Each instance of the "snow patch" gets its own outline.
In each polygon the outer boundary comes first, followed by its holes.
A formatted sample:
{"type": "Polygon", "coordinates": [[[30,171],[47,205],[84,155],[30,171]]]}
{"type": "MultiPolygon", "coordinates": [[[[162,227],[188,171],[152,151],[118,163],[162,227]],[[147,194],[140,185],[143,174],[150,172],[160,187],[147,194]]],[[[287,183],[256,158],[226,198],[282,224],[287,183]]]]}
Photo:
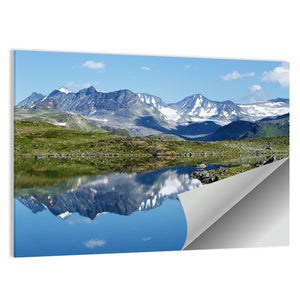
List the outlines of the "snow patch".
{"type": "Polygon", "coordinates": [[[263,102],[265,103],[249,104],[242,104],[238,105],[243,111],[243,113],[247,115],[247,114],[251,117],[256,119],[257,120],[265,117],[281,115],[289,113],[289,106],[282,102],[270,103],[272,102],[263,102]]]}
{"type": "Polygon", "coordinates": [[[167,107],[162,107],[158,110],[169,120],[176,121],[180,119],[180,116],[177,111],[171,108],[167,107]]]}
{"type": "Polygon", "coordinates": [[[54,123],[52,124],[54,125],[61,126],[65,126],[68,124],[65,122],[56,122],[54,123]]]}
{"type": "Polygon", "coordinates": [[[201,107],[203,97],[202,99],[202,95],[201,94],[200,98],[197,98],[194,106],[192,110],[189,114],[189,115],[193,115],[194,114],[196,109],[199,107],[201,107]]]}
{"type": "Polygon", "coordinates": [[[62,87],[57,90],[59,91],[66,94],[70,93],[72,92],[68,89],[64,87],[62,87]]]}
{"type": "Polygon", "coordinates": [[[68,211],[65,212],[60,214],[57,216],[64,220],[65,219],[71,215],[73,214],[68,211]]]}
{"type": "Polygon", "coordinates": [[[97,92],[106,93],[108,92],[105,91],[101,91],[103,90],[96,89],[97,92]]]}

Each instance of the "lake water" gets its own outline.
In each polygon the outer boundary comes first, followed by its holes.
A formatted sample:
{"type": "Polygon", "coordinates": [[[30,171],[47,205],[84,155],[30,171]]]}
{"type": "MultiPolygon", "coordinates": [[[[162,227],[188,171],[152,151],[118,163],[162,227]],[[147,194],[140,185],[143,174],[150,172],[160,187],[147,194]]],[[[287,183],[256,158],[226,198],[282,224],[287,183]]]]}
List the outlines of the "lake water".
{"type": "MultiPolygon", "coordinates": [[[[142,174],[115,173],[93,177],[81,177],[59,183],[49,187],[34,189],[15,190],[15,257],[84,254],[180,250],[184,244],[187,232],[187,225],[183,209],[177,196],[180,193],[200,187],[201,181],[189,177],[195,168],[184,166],[158,170],[142,174]]],[[[208,165],[207,169],[219,168],[217,165],[208,165]]]]}

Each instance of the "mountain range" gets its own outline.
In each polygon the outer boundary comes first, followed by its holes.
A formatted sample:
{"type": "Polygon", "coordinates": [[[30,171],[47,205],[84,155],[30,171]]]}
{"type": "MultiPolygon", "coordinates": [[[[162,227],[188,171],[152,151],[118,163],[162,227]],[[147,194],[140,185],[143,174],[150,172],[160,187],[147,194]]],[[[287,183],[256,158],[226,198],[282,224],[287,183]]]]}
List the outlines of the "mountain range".
{"type": "Polygon", "coordinates": [[[274,117],[289,113],[289,99],[277,98],[264,102],[249,104],[237,104],[230,100],[220,101],[212,101],[200,94],[197,94],[187,97],[176,103],[167,104],[159,97],[145,93],[135,93],[129,90],[122,90],[111,92],[106,92],[100,91],[91,86],[75,93],[64,87],[55,90],[46,96],[35,92],[19,103],[16,107],[31,110],[57,110],[78,115],[86,120],[95,124],[100,127],[107,126],[114,128],[120,128],[128,130],[131,135],[138,136],[169,134],[190,139],[197,139],[214,134],[219,129],[223,126],[235,121],[243,121],[254,123],[259,120],[269,117],[274,117]]]}

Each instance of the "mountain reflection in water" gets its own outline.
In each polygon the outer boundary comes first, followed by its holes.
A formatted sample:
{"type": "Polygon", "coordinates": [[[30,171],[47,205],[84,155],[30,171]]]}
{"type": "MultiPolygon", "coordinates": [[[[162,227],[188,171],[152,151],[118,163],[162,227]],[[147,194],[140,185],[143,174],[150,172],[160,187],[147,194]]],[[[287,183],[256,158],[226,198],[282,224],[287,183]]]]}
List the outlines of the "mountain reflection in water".
{"type": "Polygon", "coordinates": [[[143,174],[136,174],[116,173],[98,176],[92,178],[82,177],[74,180],[63,182],[47,188],[20,190],[15,191],[15,197],[22,203],[30,209],[34,214],[47,209],[53,214],[64,219],[76,212],[83,216],[92,220],[99,215],[108,212],[123,215],[129,215],[136,211],[142,211],[151,209],[160,206],[165,199],[177,199],[178,194],[201,186],[201,181],[189,177],[194,167],[173,167],[173,168],[157,170],[143,174]]]}
{"type": "MultiPolygon", "coordinates": [[[[18,257],[55,255],[67,255],[156,251],[169,251],[182,249],[185,242],[187,231],[187,224],[183,208],[178,198],[178,194],[201,186],[201,182],[189,176],[194,171],[193,167],[182,166],[157,170],[142,174],[113,173],[94,177],[80,177],[42,188],[20,189],[15,191],[14,255],[18,257]]],[[[206,169],[216,169],[220,165],[208,165],[206,169]]]]}

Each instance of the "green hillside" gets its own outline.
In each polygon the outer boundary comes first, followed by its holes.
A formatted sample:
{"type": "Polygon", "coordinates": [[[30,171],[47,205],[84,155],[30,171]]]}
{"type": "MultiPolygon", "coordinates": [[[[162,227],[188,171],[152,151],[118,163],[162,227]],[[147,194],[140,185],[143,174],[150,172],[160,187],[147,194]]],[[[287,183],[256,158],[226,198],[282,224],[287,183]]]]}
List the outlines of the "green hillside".
{"type": "Polygon", "coordinates": [[[32,155],[51,154],[60,152],[77,154],[88,153],[108,153],[121,154],[176,155],[181,155],[185,153],[194,153],[205,154],[218,152],[237,154],[259,150],[264,151],[267,144],[273,144],[274,150],[282,150],[286,151],[288,149],[289,137],[244,140],[242,141],[225,141],[209,142],[193,141],[175,140],[156,137],[132,137],[113,135],[107,133],[97,132],[90,132],[70,129],[39,121],[29,121],[15,120],[15,131],[14,136],[15,154],[28,154],[32,155]]]}
{"type": "Polygon", "coordinates": [[[203,137],[202,140],[207,141],[215,141],[234,140],[238,140],[259,138],[272,137],[289,135],[289,114],[288,114],[277,117],[276,119],[268,118],[263,119],[256,122],[242,121],[235,121],[216,130],[216,132],[210,135],[203,137]]]}
{"type": "Polygon", "coordinates": [[[15,108],[14,115],[15,120],[38,121],[49,123],[55,125],[66,128],[75,130],[86,131],[86,132],[90,131],[102,133],[108,133],[120,135],[130,135],[127,131],[123,129],[117,129],[109,127],[103,128],[98,127],[98,126],[82,117],[75,114],[57,110],[49,109],[35,109],[15,108]]]}
{"type": "Polygon", "coordinates": [[[274,136],[280,136],[289,135],[289,116],[284,117],[284,116],[276,119],[270,120],[272,119],[264,119],[257,122],[256,121],[256,126],[240,137],[240,139],[258,138],[274,136]]]}

